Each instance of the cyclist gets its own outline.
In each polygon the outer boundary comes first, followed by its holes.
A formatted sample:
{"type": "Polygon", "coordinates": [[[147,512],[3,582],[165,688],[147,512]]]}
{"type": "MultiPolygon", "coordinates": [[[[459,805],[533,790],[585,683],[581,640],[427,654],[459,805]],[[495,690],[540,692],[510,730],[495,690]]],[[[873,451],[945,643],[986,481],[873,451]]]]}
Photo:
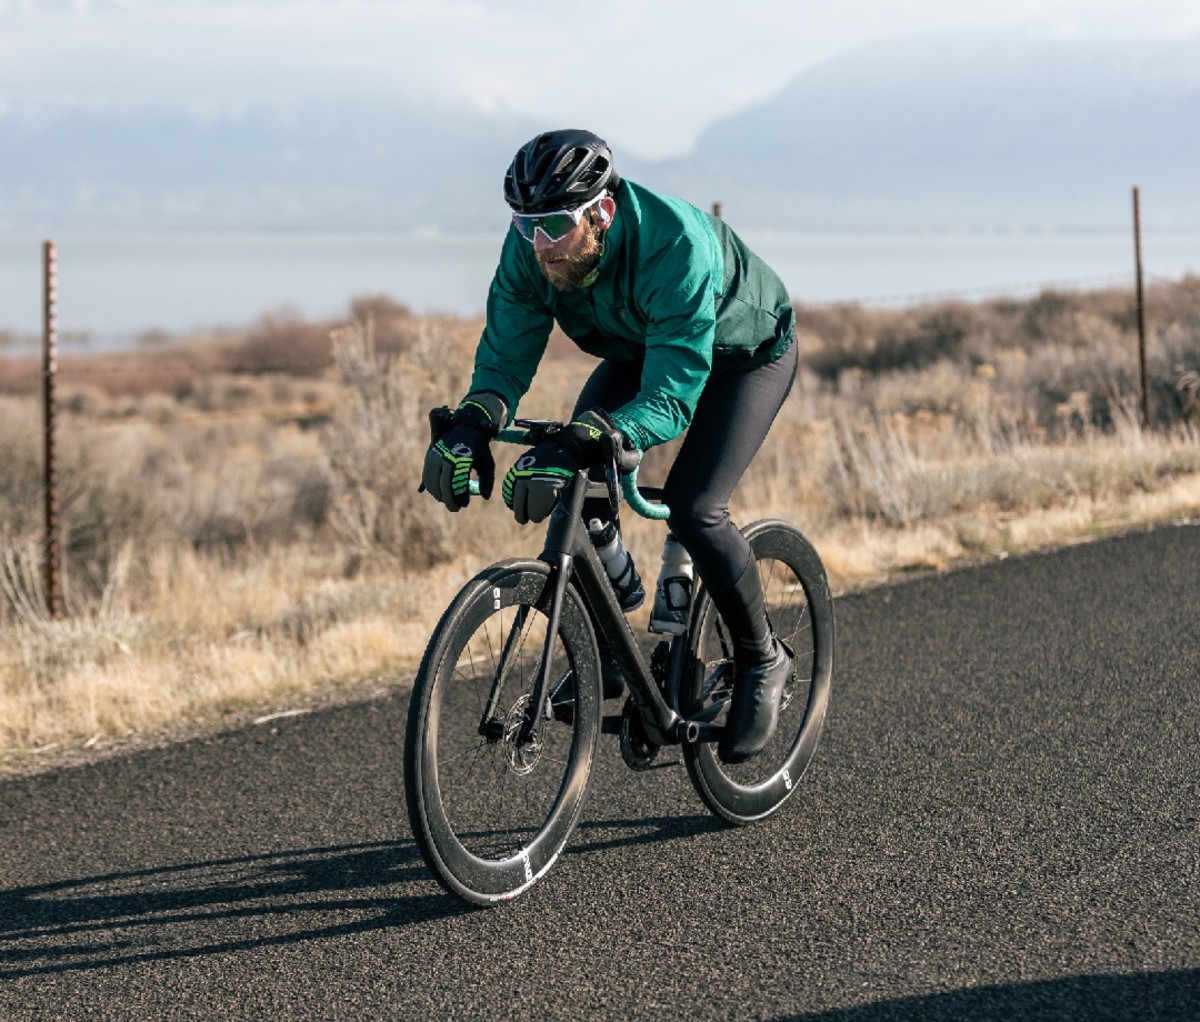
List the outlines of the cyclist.
{"type": "MultiPolygon", "coordinates": [[[[518,149],[504,179],[504,193],[513,215],[487,299],[486,324],[478,344],[470,390],[455,411],[449,429],[428,448],[422,485],[453,512],[467,505],[469,475],[475,470],[483,496],[490,496],[496,474],[489,441],[511,420],[537,369],[554,323],[582,350],[601,359],[575,402],[572,422],[554,437],[522,454],[503,480],[503,497],[520,523],[547,518],[564,483],[580,468],[594,469],[603,462],[605,436],[613,438],[632,465],[644,450],[686,433],[663,487],[671,531],[687,550],[733,639],[735,683],[718,755],[726,762],[743,762],[763,749],[776,728],[781,690],[791,670],[792,654],[770,631],[758,570],[749,546],[727,512],[731,493],[762,443],[791,386],[797,365],[793,309],[782,281],[724,222],[679,199],[654,192],[616,174],[609,146],[592,132],[571,129],[543,132],[518,149]]],[[[644,595],[635,571],[616,585],[624,610],[635,609],[644,595]]],[[[625,683],[605,669],[605,698],[619,694],[625,683]]],[[[584,514],[607,516],[606,506],[584,514]]]]}

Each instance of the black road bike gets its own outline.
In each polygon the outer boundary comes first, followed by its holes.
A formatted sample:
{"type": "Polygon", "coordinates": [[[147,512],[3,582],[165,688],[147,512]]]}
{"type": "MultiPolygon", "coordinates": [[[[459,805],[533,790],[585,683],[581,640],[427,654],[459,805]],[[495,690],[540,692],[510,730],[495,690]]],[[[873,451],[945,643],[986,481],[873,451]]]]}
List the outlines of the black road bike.
{"type": "MultiPolygon", "coordinates": [[[[774,813],[792,795],[816,748],[830,696],[834,649],[833,607],[827,575],[815,549],[794,525],[778,520],[757,521],[743,530],[757,559],[772,629],[795,653],[794,672],[782,696],[779,725],[768,747],[745,764],[722,763],[715,754],[733,679],[732,644],[702,583],[694,592],[686,630],[645,654],[620,607],[581,517],[584,498],[607,494],[615,516],[622,491],[628,505],[646,518],[667,518],[658,488],[637,486],[636,472],[618,476],[614,460],[605,483],[594,483],[581,471],[564,489],[548,521],[545,548],[537,559],[505,559],[484,569],[463,587],[436,625],[414,683],[406,730],[405,789],[412,832],[425,862],[445,889],[473,904],[492,905],[521,895],[545,875],[564,848],[581,815],[602,733],[618,735],[624,761],[634,770],[647,769],[664,746],[680,746],[691,781],[710,810],[731,824],[748,824],[774,813]],[[598,636],[602,636],[625,672],[629,694],[619,715],[604,716],[598,636]]],[[[562,427],[559,423],[522,419],[498,438],[515,444],[537,444],[562,427]]]]}

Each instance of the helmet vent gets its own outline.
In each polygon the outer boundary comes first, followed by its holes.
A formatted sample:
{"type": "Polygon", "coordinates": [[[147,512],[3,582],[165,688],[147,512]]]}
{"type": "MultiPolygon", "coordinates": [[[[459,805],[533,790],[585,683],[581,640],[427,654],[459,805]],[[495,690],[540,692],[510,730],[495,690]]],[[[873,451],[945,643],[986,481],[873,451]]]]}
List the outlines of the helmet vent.
{"type": "Polygon", "coordinates": [[[516,212],[541,212],[587,204],[618,181],[613,169],[611,152],[604,140],[587,131],[568,129],[543,133],[525,144],[516,154],[505,177],[505,198],[516,212]]]}

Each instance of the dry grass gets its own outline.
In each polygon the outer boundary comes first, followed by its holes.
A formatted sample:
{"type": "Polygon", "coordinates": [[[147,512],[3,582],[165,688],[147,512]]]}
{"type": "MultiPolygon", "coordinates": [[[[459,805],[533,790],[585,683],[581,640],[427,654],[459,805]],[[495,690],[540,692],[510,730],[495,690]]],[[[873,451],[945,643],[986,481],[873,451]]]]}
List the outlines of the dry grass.
{"type": "MultiPolygon", "coordinates": [[[[265,712],[277,704],[314,697],[409,667],[411,654],[426,638],[427,593],[398,579],[353,582],[335,577],[336,567],[312,552],[304,557],[282,547],[233,568],[189,550],[158,550],[139,585],[123,573],[113,578],[108,601],[89,611],[56,622],[39,613],[22,613],[20,622],[9,626],[0,667],[5,684],[0,691],[0,747],[7,752],[109,740],[178,723],[211,721],[216,713],[265,712]]],[[[425,577],[425,584],[451,590],[465,579],[467,571],[442,568],[425,577]]]]}
{"type": "MultiPolygon", "coordinates": [[[[416,492],[430,406],[458,398],[466,387],[479,322],[417,317],[383,297],[361,299],[342,323],[313,324],[269,316],[244,337],[117,356],[64,359],[61,381],[60,473],[67,616],[57,622],[45,615],[39,560],[41,457],[36,373],[22,363],[0,361],[0,440],[6,470],[0,489],[0,771],[36,768],[77,750],[104,748],[358,693],[410,676],[440,610],[470,573],[500,555],[537,554],[540,531],[517,527],[498,500],[453,516],[416,492]]],[[[1194,516],[1200,508],[1200,440],[1180,379],[1200,366],[1200,282],[1188,280],[1150,292],[1151,429],[1139,425],[1130,297],[1114,292],[902,310],[800,309],[803,367],[790,399],[735,499],[737,520],[776,515],[794,519],[814,538],[840,591],[892,576],[1085,539],[1136,525],[1194,516]]],[[[523,412],[562,418],[592,364],[557,336],[523,412]]],[[[652,575],[662,526],[627,520],[627,543],[652,575]]],[[[643,478],[662,478],[671,446],[647,457],[643,478]]]]}

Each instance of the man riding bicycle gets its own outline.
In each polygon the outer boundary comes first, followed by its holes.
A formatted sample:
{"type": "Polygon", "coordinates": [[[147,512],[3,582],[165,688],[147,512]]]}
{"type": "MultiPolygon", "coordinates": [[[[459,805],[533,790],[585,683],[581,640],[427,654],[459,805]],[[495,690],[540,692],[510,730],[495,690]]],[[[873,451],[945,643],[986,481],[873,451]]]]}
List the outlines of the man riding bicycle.
{"type": "MultiPolygon", "coordinates": [[[[495,471],[489,443],[511,419],[534,377],[554,323],[581,349],[601,359],[577,398],[570,425],[520,457],[503,479],[503,497],[519,523],[544,521],[564,484],[577,471],[602,466],[610,439],[635,463],[639,453],[686,433],[663,487],[671,531],[687,551],[733,639],[735,682],[718,756],[726,762],[742,762],[764,749],[777,725],[780,696],[793,664],[790,650],[770,632],[759,574],[749,545],[728,514],[729,500],[790,390],[797,366],[793,309],[783,282],[720,220],[677,198],[661,195],[617,175],[608,144],[591,132],[567,129],[542,133],[520,148],[506,173],[504,190],[513,218],[489,292],[486,324],[479,343],[469,392],[455,410],[450,428],[427,449],[422,485],[453,512],[468,504],[470,472],[477,472],[482,496],[490,496],[495,471]]],[[[632,571],[616,585],[623,610],[633,610],[644,598],[640,581],[632,571]]],[[[604,697],[620,695],[624,682],[606,669],[604,697]]],[[[606,502],[584,514],[607,518],[606,502]]]]}

